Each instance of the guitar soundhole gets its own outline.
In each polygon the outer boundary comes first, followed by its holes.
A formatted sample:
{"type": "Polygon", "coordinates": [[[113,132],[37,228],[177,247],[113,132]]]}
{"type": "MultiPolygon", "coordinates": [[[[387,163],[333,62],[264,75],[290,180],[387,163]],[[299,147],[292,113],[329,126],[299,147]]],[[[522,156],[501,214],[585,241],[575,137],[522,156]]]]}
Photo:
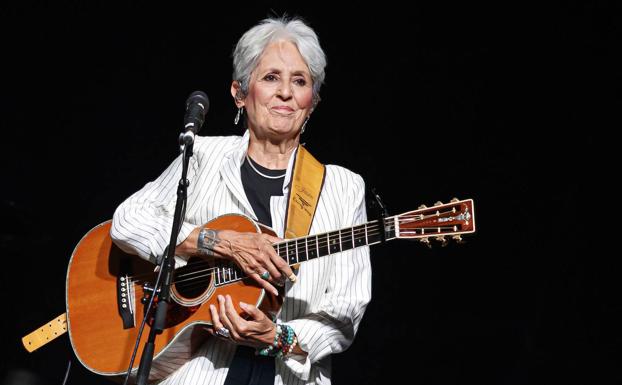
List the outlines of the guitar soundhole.
{"type": "Polygon", "coordinates": [[[212,278],[212,267],[206,260],[199,258],[190,258],[186,266],[176,269],[174,278],[175,286],[175,291],[182,297],[188,299],[196,298],[205,293],[209,286],[212,278]]]}

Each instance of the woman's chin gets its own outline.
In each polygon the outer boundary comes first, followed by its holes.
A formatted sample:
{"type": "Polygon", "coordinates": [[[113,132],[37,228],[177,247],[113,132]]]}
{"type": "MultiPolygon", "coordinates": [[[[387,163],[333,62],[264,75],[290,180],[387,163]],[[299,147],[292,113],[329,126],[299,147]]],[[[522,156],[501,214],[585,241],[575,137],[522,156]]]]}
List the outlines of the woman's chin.
{"type": "Polygon", "coordinates": [[[274,126],[271,126],[268,130],[268,131],[272,136],[279,137],[291,137],[297,134],[299,130],[291,125],[278,125],[274,126]]]}

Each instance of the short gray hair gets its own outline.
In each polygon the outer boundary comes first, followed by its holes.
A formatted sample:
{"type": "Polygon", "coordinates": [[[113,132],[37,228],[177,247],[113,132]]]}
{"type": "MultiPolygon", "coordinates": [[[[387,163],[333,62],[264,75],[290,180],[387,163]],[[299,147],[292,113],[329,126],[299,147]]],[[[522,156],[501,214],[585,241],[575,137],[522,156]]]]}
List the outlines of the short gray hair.
{"type": "Polygon", "coordinates": [[[326,57],[319,43],[319,39],[314,31],[301,20],[297,18],[284,18],[268,18],[263,20],[258,24],[245,32],[238,42],[233,53],[233,80],[237,80],[241,86],[241,91],[245,96],[248,92],[249,82],[252,71],[256,68],[259,59],[264,50],[270,43],[280,40],[290,41],[295,44],[309,68],[313,84],[313,99],[316,104],[319,100],[319,90],[324,81],[325,75],[326,57]]]}

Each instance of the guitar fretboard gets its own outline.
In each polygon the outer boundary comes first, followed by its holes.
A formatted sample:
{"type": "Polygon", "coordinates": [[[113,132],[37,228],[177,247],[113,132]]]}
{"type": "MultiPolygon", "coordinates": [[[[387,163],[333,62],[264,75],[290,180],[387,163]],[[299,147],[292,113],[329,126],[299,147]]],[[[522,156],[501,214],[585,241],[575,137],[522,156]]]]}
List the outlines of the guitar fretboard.
{"type": "MultiPolygon", "coordinates": [[[[317,258],[353,249],[358,247],[380,243],[383,239],[383,232],[385,232],[385,240],[395,239],[395,230],[392,225],[383,229],[378,220],[364,224],[329,232],[284,241],[273,245],[278,255],[288,262],[290,266],[317,258]]],[[[222,285],[245,278],[245,274],[232,264],[227,263],[218,265],[215,272],[215,285],[222,285]]],[[[384,223],[391,223],[388,217],[384,223]]]]}
{"type": "MultiPolygon", "coordinates": [[[[273,245],[278,254],[287,261],[289,265],[293,265],[320,257],[325,256],[352,249],[357,247],[376,244],[382,241],[382,229],[377,221],[373,221],[368,223],[330,232],[288,240],[273,245]]],[[[394,230],[392,229],[386,233],[386,239],[394,237],[394,230]]]]}

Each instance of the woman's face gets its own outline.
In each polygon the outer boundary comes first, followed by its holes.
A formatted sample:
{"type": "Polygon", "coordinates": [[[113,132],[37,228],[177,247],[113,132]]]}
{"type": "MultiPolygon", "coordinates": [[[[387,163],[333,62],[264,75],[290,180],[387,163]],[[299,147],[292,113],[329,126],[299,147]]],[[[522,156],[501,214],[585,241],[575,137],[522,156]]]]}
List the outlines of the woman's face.
{"type": "Polygon", "coordinates": [[[248,93],[243,100],[243,104],[246,110],[249,128],[253,131],[258,138],[291,138],[299,134],[300,129],[306,118],[312,112],[312,80],[308,66],[293,43],[286,41],[278,41],[266,46],[257,66],[251,75],[248,93]]]}

